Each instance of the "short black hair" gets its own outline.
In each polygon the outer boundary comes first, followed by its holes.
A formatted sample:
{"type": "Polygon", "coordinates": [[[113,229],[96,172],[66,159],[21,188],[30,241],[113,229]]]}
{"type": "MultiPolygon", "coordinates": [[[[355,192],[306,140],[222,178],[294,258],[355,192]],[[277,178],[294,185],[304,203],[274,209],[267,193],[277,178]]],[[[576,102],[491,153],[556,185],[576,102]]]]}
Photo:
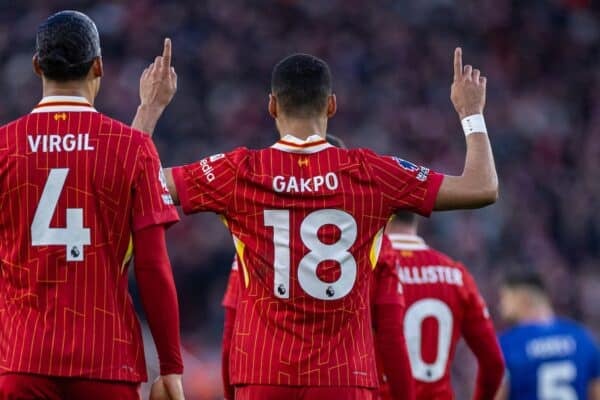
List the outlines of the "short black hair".
{"type": "Polygon", "coordinates": [[[347,149],[347,147],[345,143],[344,143],[342,139],[334,135],[328,133],[327,135],[326,133],[326,141],[330,144],[336,147],[344,149],[347,149]]]}
{"type": "Polygon", "coordinates": [[[88,16],[80,12],[71,10],[65,10],[52,15],[38,27],[36,38],[36,51],[39,65],[45,77],[49,79],[62,82],[67,81],[81,80],[87,75],[95,59],[101,55],[99,34],[95,24],[88,16]]]}
{"type": "Polygon", "coordinates": [[[327,106],[327,99],[332,93],[332,82],[330,69],[326,62],[314,56],[306,54],[294,54],[285,58],[276,64],[272,73],[271,90],[283,112],[287,115],[302,118],[311,117],[321,114],[327,106]]]}
{"type": "Polygon", "coordinates": [[[412,225],[412,224],[416,223],[417,218],[415,213],[407,211],[397,211],[394,216],[394,220],[403,223],[412,225]]]}
{"type": "Polygon", "coordinates": [[[539,273],[531,269],[521,268],[519,269],[514,269],[506,273],[503,280],[502,285],[508,288],[515,288],[524,287],[532,289],[544,294],[547,293],[547,289],[542,278],[539,273]]]}

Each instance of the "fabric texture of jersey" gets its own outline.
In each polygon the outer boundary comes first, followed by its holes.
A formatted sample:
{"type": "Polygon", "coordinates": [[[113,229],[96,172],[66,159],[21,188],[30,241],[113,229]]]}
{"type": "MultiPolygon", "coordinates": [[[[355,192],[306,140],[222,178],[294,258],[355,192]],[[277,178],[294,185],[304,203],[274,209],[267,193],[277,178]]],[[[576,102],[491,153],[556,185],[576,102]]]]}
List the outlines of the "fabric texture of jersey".
{"type": "Polygon", "coordinates": [[[132,232],[157,224],[171,224],[179,219],[168,193],[155,147],[146,135],[99,113],[81,98],[65,97],[47,97],[29,114],[0,128],[0,303],[0,373],[14,372],[137,382],[146,380],[146,369],[139,325],[128,290],[128,265],[131,252],[132,232]]]}
{"type": "Polygon", "coordinates": [[[231,270],[229,276],[225,294],[222,301],[222,306],[230,308],[237,308],[240,290],[240,283],[238,263],[237,256],[235,256],[233,260],[231,270]]]}
{"type": "Polygon", "coordinates": [[[320,138],[312,136],[306,143],[287,136],[270,148],[259,150],[238,149],[226,154],[218,154],[189,165],[173,169],[173,176],[184,212],[213,211],[223,216],[233,236],[240,264],[241,290],[231,349],[231,380],[233,384],[253,384],[307,386],[350,386],[377,387],[369,302],[370,273],[376,263],[383,227],[396,209],[406,209],[428,215],[432,210],[443,176],[398,158],[379,156],[367,149],[346,150],[333,147],[320,138]]]}
{"type": "MultiPolygon", "coordinates": [[[[464,336],[471,350],[477,346],[477,339],[468,333],[484,330],[491,338],[495,335],[493,326],[489,318],[486,306],[471,275],[465,267],[444,254],[430,248],[419,236],[390,234],[392,249],[396,256],[396,269],[402,288],[406,305],[404,324],[404,333],[407,343],[411,367],[416,386],[417,399],[422,400],[442,399],[446,400],[454,398],[450,376],[450,366],[459,339],[464,336]]],[[[393,256],[389,255],[386,260],[393,260],[393,256]]]]}
{"type": "Polygon", "coordinates": [[[600,378],[600,352],[592,336],[584,327],[570,320],[558,318],[546,323],[524,323],[506,331],[500,337],[500,342],[506,362],[509,381],[509,400],[533,400],[561,395],[561,398],[578,399],[587,399],[590,381],[600,378]]]}

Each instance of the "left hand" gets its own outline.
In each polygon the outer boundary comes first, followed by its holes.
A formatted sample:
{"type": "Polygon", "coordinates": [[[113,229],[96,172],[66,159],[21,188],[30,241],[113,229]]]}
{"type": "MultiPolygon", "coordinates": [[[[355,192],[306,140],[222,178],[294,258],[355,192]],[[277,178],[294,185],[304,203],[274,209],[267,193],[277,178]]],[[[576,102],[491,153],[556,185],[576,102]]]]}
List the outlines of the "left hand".
{"type": "Polygon", "coordinates": [[[184,400],[184,394],[182,384],[182,376],[177,374],[167,375],[159,376],[154,382],[151,389],[149,400],[184,400]]]}
{"type": "Polygon", "coordinates": [[[177,75],[174,68],[171,65],[172,46],[170,38],[166,38],[164,42],[163,55],[156,58],[154,62],[143,71],[140,80],[140,95],[141,105],[163,109],[170,103],[177,90],[177,75]]]}

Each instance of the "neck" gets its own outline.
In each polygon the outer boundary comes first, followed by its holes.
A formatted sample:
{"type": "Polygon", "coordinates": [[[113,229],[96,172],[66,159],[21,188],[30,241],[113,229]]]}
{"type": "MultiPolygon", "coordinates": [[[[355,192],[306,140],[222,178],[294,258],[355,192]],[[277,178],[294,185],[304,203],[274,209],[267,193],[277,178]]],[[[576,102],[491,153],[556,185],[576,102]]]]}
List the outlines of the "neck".
{"type": "Polygon", "coordinates": [[[52,96],[74,96],[83,97],[93,106],[95,97],[91,88],[85,81],[60,82],[60,83],[43,79],[43,97],[52,96]]]}
{"type": "Polygon", "coordinates": [[[554,317],[554,313],[552,309],[549,305],[538,305],[534,307],[524,309],[520,319],[524,322],[545,323],[551,321],[554,317]]]}
{"type": "Polygon", "coordinates": [[[308,119],[284,118],[278,118],[276,121],[277,127],[281,137],[288,135],[296,136],[299,139],[304,140],[313,135],[318,135],[324,138],[326,137],[327,125],[327,117],[322,118],[319,117],[308,119]]]}
{"type": "Polygon", "coordinates": [[[417,226],[414,224],[408,224],[396,222],[391,222],[393,223],[389,223],[386,229],[386,234],[400,234],[416,236],[418,235],[417,226]]]}

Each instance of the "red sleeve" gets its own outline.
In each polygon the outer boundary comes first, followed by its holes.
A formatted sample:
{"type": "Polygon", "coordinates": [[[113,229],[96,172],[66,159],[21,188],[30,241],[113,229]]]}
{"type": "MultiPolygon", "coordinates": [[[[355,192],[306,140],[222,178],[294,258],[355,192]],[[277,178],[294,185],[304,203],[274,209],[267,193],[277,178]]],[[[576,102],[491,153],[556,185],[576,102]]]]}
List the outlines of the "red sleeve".
{"type": "Polygon", "coordinates": [[[444,176],[425,167],[416,165],[410,162],[397,157],[381,156],[368,150],[362,149],[363,156],[367,165],[370,166],[374,179],[377,183],[388,206],[392,211],[401,210],[412,211],[428,217],[434,208],[436,198],[444,176]]]}
{"type": "Polygon", "coordinates": [[[235,389],[230,381],[229,364],[230,352],[236,314],[236,309],[227,307],[225,309],[225,316],[222,346],[222,376],[224,391],[224,396],[225,400],[234,400],[235,396],[235,389]]]}
{"type": "Polygon", "coordinates": [[[175,285],[165,243],[165,228],[161,226],[152,226],[134,233],[134,251],[135,273],[142,303],[146,316],[156,347],[160,363],[160,375],[175,374],[183,374],[179,326],[179,310],[175,285]]]}
{"type": "Polygon", "coordinates": [[[223,307],[236,309],[239,296],[240,286],[240,281],[239,276],[237,256],[235,256],[232,265],[230,273],[228,280],[226,291],[222,303],[223,307]]]}
{"type": "Polygon", "coordinates": [[[415,399],[416,394],[406,344],[404,337],[403,330],[404,306],[397,304],[378,304],[374,306],[374,318],[375,340],[377,351],[380,356],[380,360],[383,367],[383,371],[387,379],[392,399],[397,400],[410,400],[415,399]]]}
{"type": "Polygon", "coordinates": [[[474,280],[467,270],[463,268],[464,286],[467,291],[465,310],[465,317],[462,323],[461,331],[466,342],[478,361],[478,369],[476,385],[473,400],[493,400],[501,384],[504,374],[504,361],[494,328],[485,303],[478,290],[474,280]]]}
{"type": "Polygon", "coordinates": [[[156,148],[150,138],[144,135],[137,166],[138,170],[132,187],[133,197],[132,224],[133,232],[155,225],[171,225],[179,220],[178,214],[168,190],[156,148]]]}
{"type": "Polygon", "coordinates": [[[240,148],[226,154],[217,154],[203,159],[198,162],[172,169],[174,182],[183,211],[187,214],[203,211],[211,211],[222,215],[229,206],[235,186],[238,166],[248,150],[244,148],[240,148]]]}
{"type": "Polygon", "coordinates": [[[402,286],[396,270],[396,264],[397,256],[387,235],[383,236],[382,246],[375,270],[372,291],[372,302],[374,305],[381,304],[397,304],[405,307],[404,297],[402,293],[402,286]]]}

